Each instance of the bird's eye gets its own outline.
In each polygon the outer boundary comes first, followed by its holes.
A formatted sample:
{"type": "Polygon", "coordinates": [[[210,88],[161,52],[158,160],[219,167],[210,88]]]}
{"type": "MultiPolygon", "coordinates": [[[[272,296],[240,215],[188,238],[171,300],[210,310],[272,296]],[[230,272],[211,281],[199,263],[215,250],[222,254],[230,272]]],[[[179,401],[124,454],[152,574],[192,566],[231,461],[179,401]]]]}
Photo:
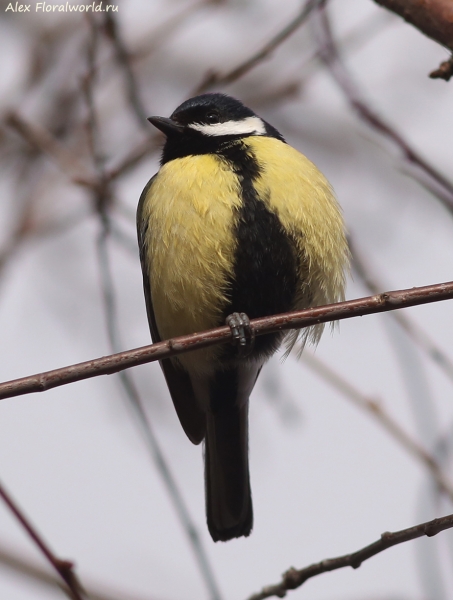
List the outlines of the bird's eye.
{"type": "Polygon", "coordinates": [[[210,110],[206,115],[206,121],[210,124],[218,123],[220,119],[220,116],[218,112],[214,110],[210,110]]]}

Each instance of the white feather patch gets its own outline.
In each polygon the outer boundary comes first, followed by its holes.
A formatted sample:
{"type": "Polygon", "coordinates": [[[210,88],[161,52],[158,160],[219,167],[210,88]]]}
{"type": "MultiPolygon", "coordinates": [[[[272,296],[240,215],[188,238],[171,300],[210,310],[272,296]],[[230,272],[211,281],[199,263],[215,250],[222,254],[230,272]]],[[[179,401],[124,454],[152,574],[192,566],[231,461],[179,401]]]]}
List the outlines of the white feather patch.
{"type": "Polygon", "coordinates": [[[266,130],[264,122],[258,116],[253,116],[237,121],[229,121],[221,123],[211,124],[194,123],[187,126],[208,136],[221,136],[230,135],[253,134],[262,135],[266,134],[266,130]]]}

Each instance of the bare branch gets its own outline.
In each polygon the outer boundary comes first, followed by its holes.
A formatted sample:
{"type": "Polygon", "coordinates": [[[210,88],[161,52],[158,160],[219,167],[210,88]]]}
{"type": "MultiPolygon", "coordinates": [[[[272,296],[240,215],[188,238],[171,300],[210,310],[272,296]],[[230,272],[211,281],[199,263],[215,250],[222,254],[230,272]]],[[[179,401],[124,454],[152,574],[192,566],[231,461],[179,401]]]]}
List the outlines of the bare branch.
{"type": "MultiPolygon", "coordinates": [[[[231,339],[231,331],[229,327],[223,326],[200,333],[190,334],[154,344],[42,373],[6,382],[0,384],[0,399],[31,393],[44,391],[60,386],[97,376],[115,373],[128,368],[174,356],[193,350],[214,345],[231,339]]],[[[261,335],[274,332],[307,327],[317,324],[395,310],[453,298],[453,282],[388,292],[359,299],[251,320],[251,324],[256,334],[261,335]]]]}
{"type": "Polygon", "coordinates": [[[74,600],[86,600],[86,595],[74,571],[72,562],[57,558],[37,531],[2,485],[0,483],[0,496],[38,548],[59,575],[67,587],[71,598],[74,600]]]}
{"type": "Polygon", "coordinates": [[[369,413],[391,436],[395,440],[410,454],[422,463],[429,471],[441,490],[453,501],[453,483],[448,480],[435,458],[403,429],[384,409],[382,403],[378,400],[367,396],[363,394],[343,377],[322,361],[311,353],[306,352],[302,355],[304,361],[320,376],[348,399],[353,401],[355,405],[369,413]]]}
{"type": "Polygon", "coordinates": [[[117,61],[124,73],[127,95],[132,111],[136,117],[137,121],[142,128],[147,125],[147,117],[145,108],[141,100],[139,86],[137,81],[131,64],[130,55],[121,34],[117,20],[112,12],[105,12],[105,31],[108,38],[114,47],[117,61]]]}
{"type": "MultiPolygon", "coordinates": [[[[376,3],[399,15],[418,29],[427,36],[449,49],[453,52],[453,3],[449,0],[375,0],[376,3]]],[[[430,74],[430,78],[442,78],[448,81],[453,74],[453,60],[449,60],[442,64],[439,69],[430,74]]]]}
{"type": "Polygon", "coordinates": [[[369,103],[365,101],[359,88],[348,72],[341,60],[332,34],[324,0],[319,6],[318,12],[321,29],[319,33],[319,55],[327,67],[330,73],[343,92],[351,107],[363,121],[395,144],[399,148],[408,164],[412,169],[411,174],[416,179],[442,202],[449,212],[453,214],[453,183],[449,180],[413,149],[396,128],[392,126],[376,113],[369,103]]]}
{"type": "Polygon", "coordinates": [[[78,159],[63,146],[58,141],[50,132],[41,126],[36,124],[32,124],[14,111],[10,111],[5,118],[5,124],[15,130],[33,147],[45,154],[49,155],[60,169],[67,174],[74,183],[87,187],[92,187],[94,183],[91,175],[88,174],[83,166],[78,159]]]}
{"type": "MultiPolygon", "coordinates": [[[[12,571],[31,580],[36,583],[39,583],[51,588],[62,588],[62,583],[59,577],[54,576],[47,570],[29,560],[24,559],[23,553],[15,552],[8,548],[0,546],[0,564],[2,568],[6,567],[12,571]]],[[[145,598],[139,599],[137,596],[126,593],[118,595],[118,592],[114,594],[100,590],[106,588],[106,586],[100,585],[88,585],[85,589],[90,600],[145,600],[145,598]]],[[[151,600],[151,598],[146,599],[151,600]]]]}
{"type": "Polygon", "coordinates": [[[364,561],[393,546],[425,536],[431,537],[445,530],[453,527],[453,515],[449,515],[396,532],[386,532],[382,534],[380,539],[356,552],[338,557],[321,561],[299,570],[291,568],[283,574],[281,583],[265,587],[262,591],[249,597],[248,600],[262,600],[275,596],[281,598],[285,597],[288,591],[298,588],[309,579],[320,574],[346,567],[359,568],[364,561]]]}
{"type": "MultiPolygon", "coordinates": [[[[15,130],[33,147],[50,156],[61,170],[67,174],[74,184],[89,188],[95,189],[97,184],[92,173],[88,174],[75,156],[67,151],[49,131],[38,125],[30,123],[17,113],[12,111],[6,116],[5,123],[15,130]]],[[[159,149],[159,145],[163,135],[151,133],[147,138],[141,141],[122,159],[116,165],[106,172],[105,180],[113,180],[126,173],[138,164],[146,157],[159,149]]]]}
{"type": "Polygon", "coordinates": [[[166,41],[187,21],[190,16],[204,8],[211,6],[218,6],[225,2],[225,0],[198,0],[184,7],[178,12],[172,15],[162,22],[154,29],[147,32],[145,38],[137,45],[136,49],[130,52],[129,56],[132,61],[137,61],[145,59],[165,41],[166,41]]]}
{"type": "MultiPolygon", "coordinates": [[[[409,336],[444,373],[453,383],[453,360],[435,342],[430,335],[404,313],[400,311],[395,311],[391,313],[393,317],[409,336]]],[[[370,266],[366,264],[364,259],[359,252],[351,237],[349,237],[349,246],[352,257],[352,266],[354,270],[362,280],[365,285],[371,293],[376,294],[380,292],[384,287],[371,272],[370,266]]]]}
{"type": "Polygon", "coordinates": [[[429,75],[430,78],[435,79],[443,79],[449,81],[453,74],[453,56],[448,59],[448,60],[441,63],[438,68],[432,71],[429,75]]]}
{"type": "MultiPolygon", "coordinates": [[[[285,82],[273,89],[267,91],[265,95],[260,91],[251,94],[247,93],[247,104],[256,108],[280,103],[299,95],[307,86],[309,82],[324,66],[321,60],[319,48],[315,48],[309,56],[303,60],[302,64],[295,67],[294,75],[285,82]]],[[[387,27],[392,22],[392,16],[382,11],[377,19],[375,14],[359,23],[345,35],[339,39],[339,44],[344,54],[349,54],[358,50],[369,43],[387,27]]]]}
{"type": "Polygon", "coordinates": [[[125,174],[140,163],[145,158],[158,151],[162,142],[163,138],[162,134],[158,134],[150,133],[148,137],[140,142],[130,150],[126,156],[120,160],[117,164],[107,171],[106,176],[109,180],[115,179],[125,174]]]}
{"type": "Polygon", "coordinates": [[[300,27],[304,24],[314,8],[316,8],[322,0],[307,0],[299,14],[293,19],[279,32],[256,53],[226,74],[219,74],[214,71],[210,72],[195,90],[194,95],[205,91],[215,86],[227,85],[237,80],[266,59],[300,27]]]}

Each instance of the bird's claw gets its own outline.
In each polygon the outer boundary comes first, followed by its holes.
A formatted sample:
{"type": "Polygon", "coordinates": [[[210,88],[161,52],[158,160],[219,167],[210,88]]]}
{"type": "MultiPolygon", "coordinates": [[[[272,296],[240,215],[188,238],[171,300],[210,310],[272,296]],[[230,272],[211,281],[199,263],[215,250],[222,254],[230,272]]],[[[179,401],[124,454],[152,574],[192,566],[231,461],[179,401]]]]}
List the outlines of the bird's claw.
{"type": "Polygon", "coordinates": [[[246,313],[239,313],[235,312],[226,317],[226,325],[230,327],[232,335],[232,342],[237,345],[239,356],[244,357],[250,354],[253,348],[255,336],[254,330],[250,323],[250,319],[246,313]]]}

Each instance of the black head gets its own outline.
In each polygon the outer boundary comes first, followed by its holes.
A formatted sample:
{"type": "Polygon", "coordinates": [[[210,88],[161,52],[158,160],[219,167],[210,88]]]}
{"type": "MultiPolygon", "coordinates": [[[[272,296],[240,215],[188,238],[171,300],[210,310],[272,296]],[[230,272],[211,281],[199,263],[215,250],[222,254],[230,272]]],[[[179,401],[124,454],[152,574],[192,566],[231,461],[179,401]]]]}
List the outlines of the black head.
{"type": "Polygon", "coordinates": [[[225,94],[213,93],[200,95],[185,101],[174,111],[169,119],[161,117],[150,117],[149,121],[167,136],[162,159],[163,163],[178,157],[194,154],[204,154],[218,151],[223,144],[253,135],[269,136],[284,140],[280,133],[239,101],[225,94]]]}

